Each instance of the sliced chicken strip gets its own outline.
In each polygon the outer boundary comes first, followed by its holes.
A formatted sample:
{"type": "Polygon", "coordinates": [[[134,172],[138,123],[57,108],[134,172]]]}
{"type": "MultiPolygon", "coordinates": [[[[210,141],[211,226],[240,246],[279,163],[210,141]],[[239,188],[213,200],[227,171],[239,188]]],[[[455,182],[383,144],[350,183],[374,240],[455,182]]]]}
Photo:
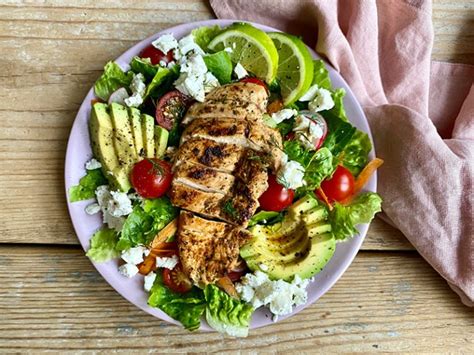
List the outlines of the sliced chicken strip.
{"type": "Polygon", "coordinates": [[[184,271],[196,285],[203,286],[207,284],[214,283],[231,271],[233,267],[237,264],[240,248],[251,236],[249,232],[241,228],[222,222],[210,221],[196,216],[191,213],[182,211],[179,218],[179,224],[177,236],[178,245],[180,260],[184,271]]]}
{"type": "Polygon", "coordinates": [[[267,102],[268,104],[268,94],[266,88],[260,85],[253,83],[241,82],[225,85],[221,86],[215,89],[206,95],[206,101],[211,100],[234,100],[244,102],[250,102],[254,104],[258,107],[261,112],[266,112],[267,102]]]}

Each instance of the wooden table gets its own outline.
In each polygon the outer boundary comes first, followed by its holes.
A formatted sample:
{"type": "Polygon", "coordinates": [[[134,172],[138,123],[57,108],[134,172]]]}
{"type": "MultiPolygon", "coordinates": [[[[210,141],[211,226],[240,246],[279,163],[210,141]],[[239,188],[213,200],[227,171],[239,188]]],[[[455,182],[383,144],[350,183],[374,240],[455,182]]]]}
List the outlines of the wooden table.
{"type": "MultiPolygon", "coordinates": [[[[47,350],[121,351],[238,352],[272,351],[336,352],[375,351],[474,352],[472,311],[462,305],[443,279],[423,260],[400,233],[378,220],[373,223],[361,251],[352,265],[336,285],[315,304],[293,317],[269,327],[252,331],[247,339],[231,339],[215,333],[190,333],[154,318],[131,305],[113,290],[94,269],[78,243],[67,212],[63,182],[64,157],[67,139],[77,110],[89,88],[100,74],[105,63],[142,39],[164,28],[180,23],[213,18],[210,8],[203,0],[145,1],[124,0],[120,1],[65,0],[37,1],[7,0],[0,4],[0,72],[2,77],[0,95],[0,177],[2,210],[0,216],[0,351],[17,352],[47,350]]],[[[438,60],[458,61],[474,64],[474,5],[472,0],[450,1],[435,0],[433,14],[436,37],[433,55],[438,60]]]]}

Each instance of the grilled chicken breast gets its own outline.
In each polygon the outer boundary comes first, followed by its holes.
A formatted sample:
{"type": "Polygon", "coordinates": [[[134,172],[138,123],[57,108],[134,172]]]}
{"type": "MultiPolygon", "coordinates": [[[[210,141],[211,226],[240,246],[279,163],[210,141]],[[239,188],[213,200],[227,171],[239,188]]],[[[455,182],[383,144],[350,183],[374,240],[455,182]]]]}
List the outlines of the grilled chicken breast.
{"type": "Polygon", "coordinates": [[[251,236],[247,230],[226,223],[207,220],[194,215],[188,212],[182,211],[179,218],[179,226],[177,235],[180,260],[184,271],[196,285],[203,286],[210,283],[215,283],[233,269],[237,263],[240,248],[251,236]]]}
{"type": "Polygon", "coordinates": [[[215,282],[229,271],[237,260],[240,247],[250,235],[244,228],[259,206],[258,199],[268,187],[268,168],[278,169],[281,159],[282,140],[279,132],[265,125],[261,117],[266,110],[267,92],[262,86],[250,83],[234,83],[217,88],[207,95],[205,102],[193,104],[186,115],[187,125],[182,135],[180,145],[173,168],[174,174],[170,195],[172,204],[190,212],[182,212],[179,219],[178,242],[180,257],[184,269],[196,285],[201,285],[215,282]]]}

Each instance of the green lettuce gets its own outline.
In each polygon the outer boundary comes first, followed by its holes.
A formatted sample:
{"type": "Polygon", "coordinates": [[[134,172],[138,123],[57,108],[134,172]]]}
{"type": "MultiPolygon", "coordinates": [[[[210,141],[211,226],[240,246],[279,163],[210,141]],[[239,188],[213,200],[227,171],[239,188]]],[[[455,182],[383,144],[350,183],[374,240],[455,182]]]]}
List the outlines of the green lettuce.
{"type": "Polygon", "coordinates": [[[299,162],[305,169],[305,173],[304,178],[306,182],[305,186],[299,189],[299,192],[312,191],[320,186],[321,182],[333,172],[333,156],[330,150],[324,147],[319,149],[315,152],[305,148],[297,141],[293,140],[284,142],[284,150],[287,155],[289,160],[293,160],[299,162]]]}
{"type": "Polygon", "coordinates": [[[108,62],[104,68],[104,72],[96,82],[94,86],[94,89],[96,96],[106,101],[110,96],[113,92],[122,87],[128,87],[130,84],[133,77],[133,72],[130,71],[126,73],[114,62],[108,62]]]}
{"type": "Polygon", "coordinates": [[[357,129],[352,138],[344,148],[343,152],[341,153],[342,159],[342,165],[351,171],[354,176],[357,176],[363,168],[368,162],[368,155],[372,148],[372,145],[369,138],[367,134],[357,129]]]}
{"type": "Polygon", "coordinates": [[[97,262],[104,262],[109,260],[120,256],[120,251],[117,250],[116,247],[118,239],[118,234],[114,230],[105,228],[96,232],[92,237],[90,241],[90,248],[86,254],[92,261],[97,262]]]}
{"type": "Polygon", "coordinates": [[[329,75],[329,73],[325,66],[325,64],[323,60],[314,60],[313,63],[313,78],[312,85],[317,84],[319,88],[324,88],[330,90],[331,90],[331,81],[329,75]]]}
{"type": "Polygon", "coordinates": [[[203,57],[205,63],[208,69],[219,81],[220,85],[226,84],[230,82],[233,69],[233,67],[230,55],[225,51],[221,51],[216,53],[207,55],[203,57]]]}
{"type": "Polygon", "coordinates": [[[105,185],[108,183],[100,168],[99,169],[87,170],[86,175],[79,180],[79,184],[71,187],[68,192],[70,202],[75,202],[83,200],[91,199],[95,197],[95,191],[98,186],[105,185]]]}
{"type": "Polygon", "coordinates": [[[213,25],[215,26],[203,26],[192,30],[191,34],[193,35],[194,39],[194,40],[203,50],[207,52],[208,50],[208,45],[214,37],[216,37],[220,32],[221,34],[222,30],[218,25],[213,25]]]}
{"type": "Polygon", "coordinates": [[[141,58],[137,56],[134,56],[130,64],[132,72],[143,74],[147,81],[148,80],[152,80],[153,78],[156,74],[158,70],[159,66],[155,65],[152,64],[150,58],[141,58]]]}
{"type": "Polygon", "coordinates": [[[339,88],[332,92],[332,97],[334,102],[334,106],[332,109],[328,110],[333,114],[339,117],[343,120],[347,122],[348,122],[348,119],[345,110],[344,106],[343,99],[344,98],[346,93],[344,89],[343,88],[339,88]]]}
{"type": "Polygon", "coordinates": [[[143,205],[136,205],[133,209],[132,213],[127,217],[123,226],[119,241],[117,245],[117,250],[125,250],[138,245],[147,244],[152,241],[155,235],[177,216],[177,209],[171,205],[171,203],[167,197],[162,197],[162,198],[150,200],[144,200],[143,205]]]}
{"type": "Polygon", "coordinates": [[[370,223],[376,213],[381,211],[381,207],[382,199],[378,194],[370,192],[359,195],[350,205],[342,205],[338,203],[334,203],[334,209],[330,212],[329,219],[332,227],[332,231],[336,239],[343,240],[348,238],[358,233],[357,229],[354,227],[358,224],[365,223],[370,223]]]}
{"type": "Polygon", "coordinates": [[[350,123],[335,115],[329,111],[326,111],[321,113],[324,117],[328,127],[328,133],[324,141],[323,146],[327,148],[331,151],[334,156],[336,156],[342,152],[346,146],[351,140],[357,129],[350,123]]]}
{"type": "Polygon", "coordinates": [[[163,284],[162,277],[158,273],[156,279],[150,293],[148,304],[153,307],[159,308],[172,318],[182,323],[185,328],[192,331],[198,329],[200,325],[200,320],[206,308],[206,302],[204,296],[203,291],[195,287],[189,292],[182,294],[173,292],[163,284]]]}
{"type": "Polygon", "coordinates": [[[226,293],[213,285],[207,285],[204,291],[205,299],[207,303],[206,312],[206,320],[211,327],[219,332],[229,334],[227,335],[238,337],[246,337],[248,334],[250,320],[253,312],[252,306],[231,297],[226,293]]]}

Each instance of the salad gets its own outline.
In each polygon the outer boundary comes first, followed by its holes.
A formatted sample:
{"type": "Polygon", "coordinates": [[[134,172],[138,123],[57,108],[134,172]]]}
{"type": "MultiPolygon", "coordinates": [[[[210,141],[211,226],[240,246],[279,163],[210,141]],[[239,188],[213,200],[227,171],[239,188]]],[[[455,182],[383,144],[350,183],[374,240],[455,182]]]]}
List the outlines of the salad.
{"type": "Polygon", "coordinates": [[[372,147],[368,136],[350,123],[344,108],[344,90],[333,88],[323,60],[314,60],[301,39],[285,33],[266,33],[246,23],[236,23],[228,27],[199,27],[181,39],[167,33],[154,40],[124,68],[110,61],[94,86],[95,98],[91,103],[89,130],[93,156],[85,165],[85,175],[69,191],[70,202],[96,199],[84,209],[87,214],[102,214],[103,226],[92,235],[87,256],[96,263],[119,258],[118,272],[125,278],[143,277],[144,291],[149,293],[148,304],[161,310],[190,330],[198,329],[203,318],[215,330],[234,336],[247,336],[253,311],[266,306],[276,319],[308,301],[306,287],[331,259],[338,244],[356,235],[358,224],[369,223],[382,208],[379,194],[363,191],[364,186],[383,161],[379,159],[368,160],[372,147]]]}

